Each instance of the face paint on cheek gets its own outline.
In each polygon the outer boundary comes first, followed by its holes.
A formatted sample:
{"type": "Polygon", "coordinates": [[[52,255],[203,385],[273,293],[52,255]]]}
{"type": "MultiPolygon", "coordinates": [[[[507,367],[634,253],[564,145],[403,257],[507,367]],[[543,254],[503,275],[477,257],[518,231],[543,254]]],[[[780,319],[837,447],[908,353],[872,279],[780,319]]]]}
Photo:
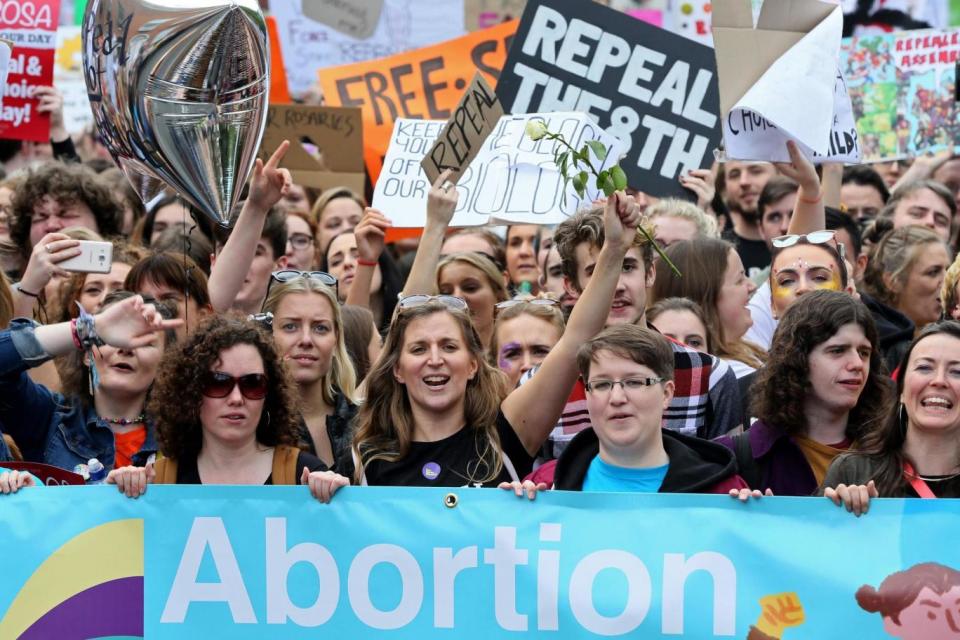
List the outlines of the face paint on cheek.
{"type": "Polygon", "coordinates": [[[842,288],[840,274],[832,271],[830,281],[820,284],[816,289],[835,291],[841,291],[842,288]]]}
{"type": "Polygon", "coordinates": [[[522,344],[515,342],[509,342],[502,347],[500,351],[498,363],[500,369],[505,370],[511,368],[511,364],[510,360],[506,358],[506,354],[512,351],[522,349],[522,344]]]}

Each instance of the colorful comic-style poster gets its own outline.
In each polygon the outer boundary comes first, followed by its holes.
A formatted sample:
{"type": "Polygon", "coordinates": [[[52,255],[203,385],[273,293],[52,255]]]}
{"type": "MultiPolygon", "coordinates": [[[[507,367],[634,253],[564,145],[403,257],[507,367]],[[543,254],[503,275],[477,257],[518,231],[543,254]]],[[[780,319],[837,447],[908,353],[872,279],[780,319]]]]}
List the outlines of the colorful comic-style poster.
{"type": "Polygon", "coordinates": [[[43,142],[49,139],[49,115],[36,112],[38,101],[32,96],[37,86],[52,85],[60,3],[56,0],[8,0],[0,4],[0,38],[11,42],[13,46],[6,85],[3,90],[2,108],[0,112],[0,137],[43,142]]]}
{"type": "Polygon", "coordinates": [[[960,54],[960,29],[924,30],[860,36],[844,40],[841,55],[841,63],[848,85],[865,162],[875,162],[933,153],[956,148],[960,142],[960,124],[957,111],[956,68],[960,54]]]}

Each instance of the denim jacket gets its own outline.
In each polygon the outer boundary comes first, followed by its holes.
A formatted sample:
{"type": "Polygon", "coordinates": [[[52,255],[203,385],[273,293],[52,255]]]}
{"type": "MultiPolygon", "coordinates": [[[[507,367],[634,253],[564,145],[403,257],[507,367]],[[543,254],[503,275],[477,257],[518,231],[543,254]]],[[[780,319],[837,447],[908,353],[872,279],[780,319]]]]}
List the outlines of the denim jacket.
{"type": "MultiPolygon", "coordinates": [[[[115,466],[114,436],[109,424],[99,417],[92,406],[88,407],[78,400],[66,397],[32,381],[26,373],[27,369],[38,366],[50,359],[34,336],[35,323],[25,319],[15,319],[8,330],[0,332],[0,430],[12,436],[22,451],[26,460],[40,462],[71,470],[78,464],[96,458],[109,470],[115,466]]],[[[157,450],[154,425],[148,421],[145,442],[133,459],[135,465],[143,465],[157,450]]]]}

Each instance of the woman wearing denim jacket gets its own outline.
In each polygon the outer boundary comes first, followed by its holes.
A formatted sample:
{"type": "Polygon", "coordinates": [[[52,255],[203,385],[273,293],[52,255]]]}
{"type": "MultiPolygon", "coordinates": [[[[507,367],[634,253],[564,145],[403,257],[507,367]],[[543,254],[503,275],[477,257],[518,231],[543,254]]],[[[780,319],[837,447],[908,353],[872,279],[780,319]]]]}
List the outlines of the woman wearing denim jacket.
{"type": "Polygon", "coordinates": [[[26,459],[70,469],[95,457],[108,469],[125,464],[144,464],[157,448],[153,427],[143,414],[146,398],[165,347],[175,339],[172,329],[180,324],[165,307],[145,303],[143,298],[127,292],[115,292],[105,300],[102,312],[93,317],[93,331],[105,344],[85,350],[77,349],[78,335],[75,322],[41,326],[25,319],[14,320],[9,330],[0,332],[0,425],[17,442],[26,459]],[[68,356],[63,385],[65,394],[55,393],[31,380],[25,371],[58,356],[68,356]],[[93,384],[92,361],[99,377],[99,384],[93,384]]]}

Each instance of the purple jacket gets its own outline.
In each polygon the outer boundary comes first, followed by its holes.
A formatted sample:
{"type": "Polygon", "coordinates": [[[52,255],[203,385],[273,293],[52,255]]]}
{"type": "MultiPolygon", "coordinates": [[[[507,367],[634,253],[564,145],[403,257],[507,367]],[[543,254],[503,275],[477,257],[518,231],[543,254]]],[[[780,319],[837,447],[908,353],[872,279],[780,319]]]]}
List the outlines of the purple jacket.
{"type": "MultiPolygon", "coordinates": [[[[802,451],[789,435],[782,429],[758,420],[744,433],[749,441],[754,463],[759,470],[760,484],[750,488],[764,491],[769,487],[775,495],[790,496],[813,496],[818,488],[814,474],[802,451]]],[[[737,453],[732,436],[724,435],[715,440],[737,453]]],[[[737,460],[740,473],[749,483],[749,474],[744,471],[744,461],[737,460]]]]}

